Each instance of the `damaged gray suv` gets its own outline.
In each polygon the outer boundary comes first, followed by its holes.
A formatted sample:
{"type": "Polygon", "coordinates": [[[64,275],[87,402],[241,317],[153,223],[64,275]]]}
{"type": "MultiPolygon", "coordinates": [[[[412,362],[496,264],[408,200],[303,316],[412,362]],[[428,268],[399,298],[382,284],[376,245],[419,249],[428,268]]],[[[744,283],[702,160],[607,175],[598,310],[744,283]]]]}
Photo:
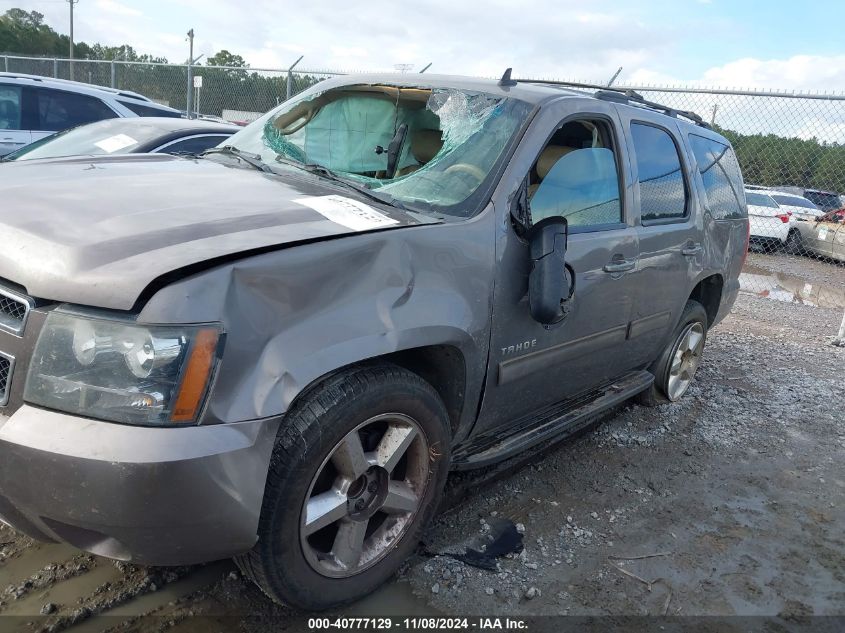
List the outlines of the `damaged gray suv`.
{"type": "Polygon", "coordinates": [[[349,76],[318,83],[200,157],[141,155],[81,157],[12,163],[1,170],[0,271],[0,519],[36,539],[65,542],[94,554],[145,564],[174,565],[232,557],[273,600],[315,610],[360,598],[388,579],[411,552],[436,509],[449,470],[481,467],[573,434],[602,411],[633,397],[651,405],[680,399],[694,378],[708,330],[732,308],[747,244],[748,223],[741,176],[730,144],[692,114],[669,110],[631,93],[583,90],[511,80],[508,72],[500,82],[451,77],[395,75],[349,76]]]}

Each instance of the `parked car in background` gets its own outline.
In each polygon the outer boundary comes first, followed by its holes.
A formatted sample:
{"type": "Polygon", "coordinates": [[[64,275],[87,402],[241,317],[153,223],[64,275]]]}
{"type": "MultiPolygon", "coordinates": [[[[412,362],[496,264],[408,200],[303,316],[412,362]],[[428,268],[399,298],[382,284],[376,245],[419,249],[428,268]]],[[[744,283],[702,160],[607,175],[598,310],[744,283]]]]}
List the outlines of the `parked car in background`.
{"type": "Polygon", "coordinates": [[[811,201],[820,209],[825,212],[839,209],[843,207],[841,195],[835,192],[813,189],[809,189],[791,186],[777,186],[771,188],[774,190],[801,196],[811,201]]]}
{"type": "Polygon", "coordinates": [[[768,190],[765,193],[778,203],[781,209],[793,215],[797,221],[808,220],[813,220],[825,213],[816,204],[804,197],[791,193],[774,190],[768,190]]]}
{"type": "Polygon", "coordinates": [[[193,119],[145,117],[104,120],[70,129],[44,138],[3,157],[1,161],[18,161],[82,155],[86,156],[112,154],[147,153],[196,154],[219,144],[241,128],[232,124],[193,119]]]}
{"type": "Polygon", "coordinates": [[[747,202],[751,241],[783,248],[789,253],[796,254],[800,251],[801,237],[795,217],[787,210],[781,208],[778,202],[774,200],[769,191],[746,189],[745,193],[747,202]]]}
{"type": "Polygon", "coordinates": [[[799,222],[799,227],[801,234],[801,244],[803,248],[817,255],[845,262],[845,208],[840,210],[830,211],[820,216],[813,221],[799,222]]]}
{"type": "Polygon", "coordinates": [[[0,517],[30,536],[141,564],[188,564],[235,556],[242,571],[276,601],[313,609],[342,605],[380,587],[412,553],[438,507],[449,470],[484,467],[571,436],[632,396],[649,406],[680,400],[694,381],[709,330],[728,314],[737,297],[749,228],[739,164],[729,142],[695,115],[649,103],[634,93],[603,89],[590,93],[511,79],[509,70],[500,81],[432,75],[346,75],[322,81],[261,117],[200,159],[139,155],[8,163],[0,169],[0,232],[6,246],[0,250],[0,517]]]}
{"type": "Polygon", "coordinates": [[[182,113],[178,110],[157,104],[140,94],[76,82],[32,75],[0,72],[0,157],[53,133],[96,121],[121,117],[181,117],[182,113]]]}

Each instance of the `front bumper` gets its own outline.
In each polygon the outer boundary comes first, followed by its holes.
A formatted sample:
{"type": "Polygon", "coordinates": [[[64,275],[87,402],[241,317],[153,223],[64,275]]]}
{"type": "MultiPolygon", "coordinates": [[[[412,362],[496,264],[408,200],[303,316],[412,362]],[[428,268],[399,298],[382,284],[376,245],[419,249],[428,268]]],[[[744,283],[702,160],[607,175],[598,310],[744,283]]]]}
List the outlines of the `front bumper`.
{"type": "Polygon", "coordinates": [[[36,539],[65,542],[98,555],[145,564],[176,565],[210,561],[245,552],[255,544],[259,515],[278,419],[229,424],[172,428],[135,427],[87,419],[24,405],[8,418],[0,417],[0,519],[36,539]]]}

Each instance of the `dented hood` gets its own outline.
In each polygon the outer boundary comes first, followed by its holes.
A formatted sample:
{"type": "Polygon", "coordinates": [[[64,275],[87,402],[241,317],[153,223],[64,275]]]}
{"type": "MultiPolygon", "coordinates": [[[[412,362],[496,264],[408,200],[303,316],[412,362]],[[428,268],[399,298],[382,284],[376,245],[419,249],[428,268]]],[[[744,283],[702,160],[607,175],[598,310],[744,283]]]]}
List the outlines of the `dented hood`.
{"type": "Polygon", "coordinates": [[[179,269],[245,252],[373,230],[385,230],[435,221],[370,201],[353,191],[307,174],[276,175],[238,166],[228,159],[187,159],[161,155],[132,155],[124,156],[57,159],[0,165],[0,244],[0,278],[19,284],[34,297],[123,310],[130,309],[151,281],[179,269]]]}

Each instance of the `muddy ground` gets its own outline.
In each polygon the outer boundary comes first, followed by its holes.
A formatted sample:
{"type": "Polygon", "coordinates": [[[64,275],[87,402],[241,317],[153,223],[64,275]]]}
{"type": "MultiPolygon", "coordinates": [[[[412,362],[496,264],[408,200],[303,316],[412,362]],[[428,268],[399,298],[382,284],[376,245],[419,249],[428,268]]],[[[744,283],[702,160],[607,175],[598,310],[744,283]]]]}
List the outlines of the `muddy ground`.
{"type": "MultiPolygon", "coordinates": [[[[787,275],[775,282],[798,292],[743,292],[732,315],[711,332],[698,378],[682,402],[653,409],[626,405],[574,440],[509,464],[507,469],[452,476],[447,506],[427,534],[425,548],[383,589],[345,612],[350,614],[615,615],[845,614],[845,367],[845,349],[829,345],[842,317],[842,308],[801,300],[802,281],[820,288],[835,303],[845,290],[845,267],[794,257],[787,275]],[[504,518],[524,525],[524,553],[500,560],[498,573],[473,568],[445,555],[484,540],[504,518]]],[[[277,630],[291,611],[271,604],[226,561],[191,568],[144,568],[86,555],[64,546],[37,544],[4,526],[0,530],[0,612],[4,630],[163,630],[277,630]],[[273,628],[258,616],[280,616],[273,628]]],[[[773,256],[752,254],[748,263],[759,277],[785,268],[773,256]]]]}

